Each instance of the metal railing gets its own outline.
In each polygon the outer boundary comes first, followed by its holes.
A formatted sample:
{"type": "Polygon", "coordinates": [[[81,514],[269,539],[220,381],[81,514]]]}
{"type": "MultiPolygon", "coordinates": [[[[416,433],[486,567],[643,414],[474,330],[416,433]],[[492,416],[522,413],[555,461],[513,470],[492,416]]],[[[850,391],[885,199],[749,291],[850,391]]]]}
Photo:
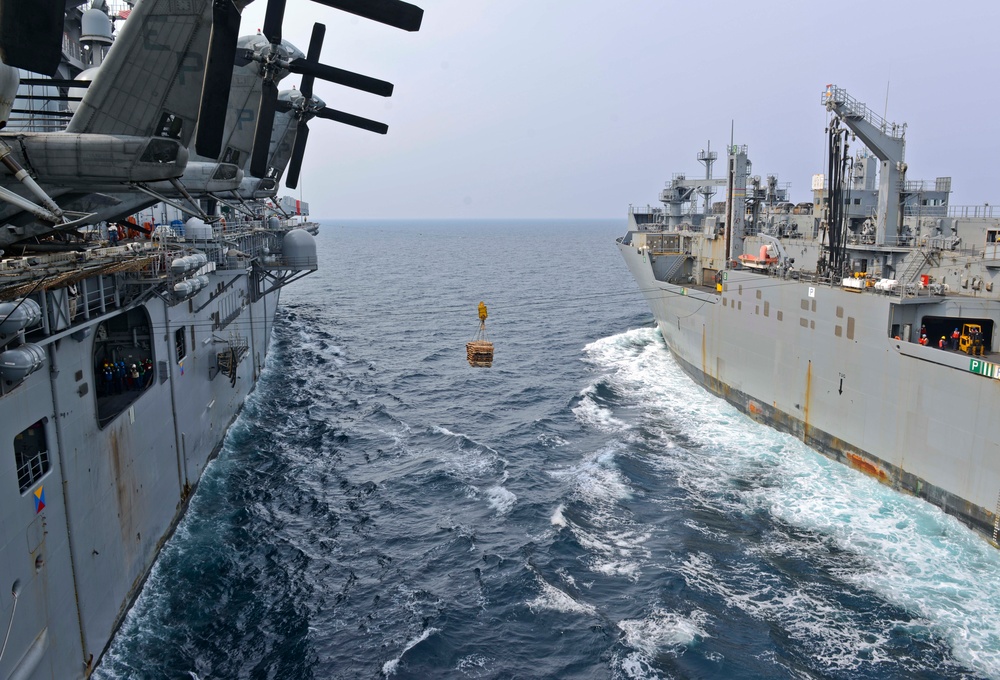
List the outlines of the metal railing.
{"type": "Polygon", "coordinates": [[[829,84],[821,95],[821,104],[829,108],[839,106],[843,115],[862,118],[881,132],[886,135],[896,139],[903,139],[905,135],[906,124],[898,125],[894,123],[890,123],[869,108],[863,103],[850,96],[844,89],[829,84]]]}
{"type": "Polygon", "coordinates": [[[994,206],[987,203],[980,205],[952,206],[948,206],[947,216],[951,217],[972,218],[989,218],[1000,217],[1000,213],[995,213],[994,206]]]}
{"type": "Polygon", "coordinates": [[[949,208],[945,205],[934,206],[905,204],[903,211],[904,216],[913,217],[943,217],[947,216],[949,208]]]}

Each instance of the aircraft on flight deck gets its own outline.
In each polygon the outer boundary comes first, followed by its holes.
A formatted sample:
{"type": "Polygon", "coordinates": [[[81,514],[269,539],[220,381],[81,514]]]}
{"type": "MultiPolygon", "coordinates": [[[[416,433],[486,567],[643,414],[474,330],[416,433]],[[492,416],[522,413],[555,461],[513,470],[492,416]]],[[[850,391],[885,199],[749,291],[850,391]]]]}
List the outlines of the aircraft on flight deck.
{"type": "MultiPolygon", "coordinates": [[[[235,63],[257,68],[256,80],[262,94],[251,157],[251,169],[280,176],[279,167],[267,165],[278,106],[277,83],[288,71],[303,73],[310,79],[317,77],[389,96],[391,84],[317,63],[324,28],[317,24],[307,59],[280,38],[284,0],[269,0],[263,38],[251,35],[247,48],[234,43],[241,10],[252,0],[193,0],[180,6],[169,0],[143,0],[137,4],[66,129],[56,133],[0,133],[0,158],[15,177],[0,176],[0,246],[70,228],[112,211],[118,192],[128,193],[140,188],[159,200],[170,198],[155,191],[169,186],[193,202],[193,197],[182,181],[191,155],[188,148],[198,120],[198,150],[218,155],[219,161],[199,164],[186,179],[200,196],[211,196],[213,189],[239,192],[240,159],[247,149],[224,144],[226,120],[254,112],[253,107],[229,107],[230,88],[235,63]],[[91,211],[83,214],[68,214],[54,199],[66,205],[83,206],[91,211]],[[163,60],[164,52],[173,52],[174,60],[163,60]],[[224,83],[224,97],[217,92],[224,83]]],[[[315,0],[324,4],[410,30],[418,29],[423,10],[397,0],[315,0]]],[[[371,129],[382,124],[333,111],[328,118],[371,129]]],[[[294,114],[297,131],[314,114],[301,107],[294,114]]]]}

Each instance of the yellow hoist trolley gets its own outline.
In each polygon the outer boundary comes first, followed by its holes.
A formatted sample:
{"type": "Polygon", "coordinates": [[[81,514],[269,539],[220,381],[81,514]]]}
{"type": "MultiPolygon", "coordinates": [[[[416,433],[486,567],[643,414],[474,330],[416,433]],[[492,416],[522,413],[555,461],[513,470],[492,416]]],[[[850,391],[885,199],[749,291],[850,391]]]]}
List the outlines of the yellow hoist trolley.
{"type": "Polygon", "coordinates": [[[488,341],[486,336],[485,321],[488,315],[485,303],[481,301],[478,307],[479,318],[480,322],[478,331],[473,340],[467,343],[467,355],[470,366],[475,367],[491,367],[493,359],[493,343],[488,341]]]}

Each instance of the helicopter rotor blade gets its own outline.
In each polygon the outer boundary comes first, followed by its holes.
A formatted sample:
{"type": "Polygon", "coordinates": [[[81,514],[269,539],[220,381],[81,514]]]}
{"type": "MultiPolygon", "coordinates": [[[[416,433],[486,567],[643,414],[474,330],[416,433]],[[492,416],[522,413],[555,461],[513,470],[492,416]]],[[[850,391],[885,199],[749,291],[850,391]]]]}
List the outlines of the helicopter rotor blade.
{"type": "Polygon", "coordinates": [[[288,173],[285,180],[286,187],[294,190],[297,186],[309,131],[308,127],[305,121],[300,121],[297,128],[292,152],[288,168],[288,173]]]}
{"type": "Polygon", "coordinates": [[[316,112],[316,117],[330,120],[355,127],[380,134],[386,134],[388,130],[388,126],[383,123],[333,109],[324,107],[316,112]]]}
{"type": "MultiPolygon", "coordinates": [[[[318,63],[325,35],[326,27],[324,24],[314,23],[306,58],[309,63],[318,63]]],[[[303,76],[300,86],[300,91],[306,99],[310,99],[312,96],[313,87],[315,76],[307,74],[303,76]]]]}
{"type": "Polygon", "coordinates": [[[318,3],[401,29],[409,31],[417,31],[420,27],[423,15],[423,10],[417,6],[398,0],[314,0],[318,3]]]}
{"type": "Polygon", "coordinates": [[[286,0],[268,0],[266,8],[262,34],[274,45],[280,44],[282,40],[282,23],[285,10],[286,0]]]}
{"type": "Polygon", "coordinates": [[[197,135],[195,146],[197,153],[202,156],[215,159],[220,156],[224,132],[241,18],[241,14],[231,0],[223,0],[214,3],[212,29],[208,52],[199,113],[197,135]]]}
{"type": "Polygon", "coordinates": [[[292,72],[331,82],[385,97],[391,96],[394,84],[381,80],[301,58],[297,58],[289,62],[288,68],[292,72]]]}
{"type": "Polygon", "coordinates": [[[276,84],[269,80],[264,80],[259,113],[254,136],[250,167],[251,175],[261,178],[265,176],[267,169],[271,135],[277,106],[278,89],[276,84]]]}
{"type": "Polygon", "coordinates": [[[49,76],[55,75],[61,60],[62,44],[66,4],[64,0],[39,0],[23,1],[3,0],[0,4],[0,55],[6,65],[49,76]]]}

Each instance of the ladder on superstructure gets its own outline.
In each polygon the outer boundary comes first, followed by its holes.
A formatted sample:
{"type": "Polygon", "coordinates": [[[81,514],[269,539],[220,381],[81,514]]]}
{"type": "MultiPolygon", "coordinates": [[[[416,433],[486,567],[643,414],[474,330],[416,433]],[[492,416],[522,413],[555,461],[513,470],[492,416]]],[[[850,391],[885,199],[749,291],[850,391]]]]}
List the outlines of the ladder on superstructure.
{"type": "Polygon", "coordinates": [[[919,275],[923,270],[925,266],[935,266],[935,257],[938,253],[937,248],[918,248],[911,255],[906,266],[898,277],[898,284],[901,297],[905,296],[905,291],[910,284],[914,283],[919,275]]]}
{"type": "Polygon", "coordinates": [[[664,276],[663,281],[667,283],[671,283],[673,277],[680,269],[687,260],[689,256],[685,253],[679,253],[673,263],[664,276]]]}

